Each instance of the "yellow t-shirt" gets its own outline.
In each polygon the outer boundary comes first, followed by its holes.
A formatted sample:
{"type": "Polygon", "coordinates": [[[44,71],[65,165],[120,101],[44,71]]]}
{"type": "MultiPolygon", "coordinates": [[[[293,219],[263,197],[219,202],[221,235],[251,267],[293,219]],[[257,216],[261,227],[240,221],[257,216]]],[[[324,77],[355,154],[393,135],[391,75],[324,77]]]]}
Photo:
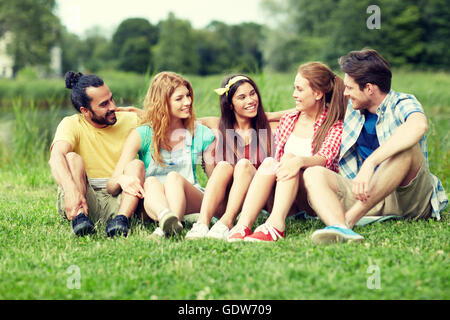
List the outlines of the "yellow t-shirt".
{"type": "Polygon", "coordinates": [[[103,128],[95,128],[86,120],[82,114],[77,114],[63,118],[57,128],[52,145],[57,141],[66,141],[72,145],[72,151],[81,156],[85,165],[88,178],[110,178],[121,155],[124,143],[132,129],[136,128],[139,124],[139,117],[133,112],[116,112],[117,121],[114,125],[103,128]]]}

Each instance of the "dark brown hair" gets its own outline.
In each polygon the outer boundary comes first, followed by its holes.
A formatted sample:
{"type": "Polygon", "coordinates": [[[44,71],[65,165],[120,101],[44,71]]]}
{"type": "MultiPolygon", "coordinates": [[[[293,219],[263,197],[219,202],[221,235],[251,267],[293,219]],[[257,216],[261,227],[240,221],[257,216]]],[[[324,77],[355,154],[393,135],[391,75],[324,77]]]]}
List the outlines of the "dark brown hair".
{"type": "MultiPolygon", "coordinates": [[[[222,83],[221,88],[225,87],[229,80],[237,76],[243,76],[246,78],[238,81],[230,86],[228,93],[221,95],[220,100],[221,116],[219,126],[220,135],[218,141],[217,148],[222,148],[223,156],[224,160],[234,164],[244,156],[237,151],[244,147],[244,143],[239,135],[235,135],[227,140],[227,129],[233,129],[236,122],[236,118],[232,106],[232,99],[237,89],[245,82],[249,83],[254,89],[258,97],[257,115],[251,119],[251,125],[256,133],[256,145],[253,138],[251,144],[252,154],[257,156],[261,162],[266,157],[272,155],[272,138],[271,129],[263,107],[261,96],[258,88],[255,82],[248,76],[240,74],[233,74],[225,78],[222,83]],[[267,135],[260,134],[260,129],[266,129],[267,135]],[[258,154],[256,155],[256,150],[259,150],[258,154]]],[[[256,163],[257,159],[253,159],[251,163],[256,163]]],[[[221,154],[216,152],[216,156],[221,154]]]]}
{"type": "Polygon", "coordinates": [[[342,71],[352,77],[359,86],[362,91],[367,83],[376,84],[382,92],[386,93],[390,92],[392,75],[388,61],[381,56],[378,52],[372,49],[364,49],[360,51],[352,51],[347,55],[340,58],[339,63],[342,71]]]}

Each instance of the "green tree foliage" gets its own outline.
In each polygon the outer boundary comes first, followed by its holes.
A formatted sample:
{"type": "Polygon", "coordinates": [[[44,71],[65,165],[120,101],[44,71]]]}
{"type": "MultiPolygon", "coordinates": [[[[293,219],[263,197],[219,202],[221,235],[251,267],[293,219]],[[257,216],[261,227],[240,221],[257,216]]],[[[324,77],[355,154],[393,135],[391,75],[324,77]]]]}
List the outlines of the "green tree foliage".
{"type": "Polygon", "coordinates": [[[220,73],[236,71],[237,72],[256,72],[262,69],[263,65],[263,54],[261,48],[264,37],[264,31],[261,25],[253,23],[244,23],[231,26],[219,21],[212,21],[205,29],[198,32],[199,56],[202,63],[200,67],[199,74],[205,74],[220,73]]]}
{"type": "MultiPolygon", "coordinates": [[[[110,68],[113,58],[111,47],[111,42],[101,34],[101,30],[91,30],[87,38],[82,41],[79,50],[79,54],[80,58],[81,66],[87,72],[96,72],[102,69],[110,68]]],[[[73,50],[77,50],[74,47],[73,50]]]]}
{"type": "Polygon", "coordinates": [[[185,20],[177,19],[173,13],[169,13],[168,18],[165,20],[160,22],[159,25],[160,34],[158,43],[154,48],[154,61],[156,70],[160,71],[165,70],[171,70],[175,72],[189,74],[195,74],[199,72],[200,66],[200,61],[198,53],[198,47],[196,34],[191,26],[190,22],[185,20]]]}
{"type": "Polygon", "coordinates": [[[450,5],[448,0],[438,0],[428,1],[424,0],[420,1],[421,19],[421,23],[423,26],[423,37],[425,44],[423,54],[422,63],[426,65],[449,68],[450,64],[450,5]]]}
{"type": "Polygon", "coordinates": [[[263,0],[263,8],[274,16],[278,22],[277,27],[270,36],[265,48],[265,56],[268,66],[278,70],[287,70],[291,65],[310,60],[321,60],[333,67],[337,67],[337,59],[350,51],[370,47],[377,50],[390,61],[393,66],[413,66],[450,68],[450,49],[448,45],[450,38],[450,6],[447,0],[384,0],[380,1],[366,0],[329,0],[319,1],[297,0],[263,0]],[[368,29],[367,20],[371,14],[366,11],[369,6],[375,4],[380,8],[381,29],[368,29]],[[285,62],[281,57],[286,57],[285,62]]]}
{"type": "Polygon", "coordinates": [[[146,38],[147,37],[134,37],[127,40],[120,51],[119,62],[118,66],[120,70],[137,72],[138,73],[146,73],[150,67],[151,57],[151,48],[146,38]]]}
{"type": "Polygon", "coordinates": [[[150,68],[152,63],[151,48],[153,46],[157,43],[159,35],[158,27],[151,24],[148,20],[141,18],[130,18],[121,22],[112,38],[112,47],[114,56],[118,61],[118,68],[125,71],[132,71],[140,73],[144,73],[150,68]]]}
{"type": "Polygon", "coordinates": [[[14,60],[13,73],[16,74],[18,70],[28,65],[47,65],[50,61],[50,48],[56,44],[60,38],[59,30],[61,28],[59,20],[53,13],[55,6],[55,0],[0,0],[0,37],[9,31],[12,35],[12,39],[7,48],[14,60]]]}
{"type": "Polygon", "coordinates": [[[82,42],[78,36],[67,31],[64,26],[61,31],[61,37],[62,59],[62,72],[64,75],[67,71],[74,70],[78,70],[79,67],[82,61],[80,56],[81,50],[82,42]]]}

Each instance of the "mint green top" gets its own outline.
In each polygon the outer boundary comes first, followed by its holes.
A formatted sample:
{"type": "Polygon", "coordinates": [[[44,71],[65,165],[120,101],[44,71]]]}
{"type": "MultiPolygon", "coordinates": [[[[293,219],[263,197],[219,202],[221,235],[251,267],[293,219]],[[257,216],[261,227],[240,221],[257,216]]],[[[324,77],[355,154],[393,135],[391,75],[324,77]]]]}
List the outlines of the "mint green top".
{"type": "MultiPolygon", "coordinates": [[[[202,163],[202,154],[215,139],[213,132],[207,127],[197,123],[193,139],[187,130],[186,132],[185,147],[185,152],[190,152],[191,162],[193,162],[188,166],[192,168],[194,180],[193,184],[197,182],[196,171],[196,165],[202,163]]],[[[161,166],[155,162],[152,158],[151,146],[153,135],[151,127],[147,125],[142,125],[136,128],[140,136],[141,140],[141,147],[138,153],[139,159],[143,161],[145,165],[147,175],[152,172],[167,172],[167,170],[159,170],[161,166]]],[[[169,162],[178,158],[179,158],[179,153],[165,150],[161,150],[163,155],[167,154],[170,156],[163,156],[163,160],[167,168],[169,168],[174,164],[169,162]]],[[[181,173],[184,177],[183,171],[185,170],[181,170],[181,173]]],[[[191,180],[186,175],[186,179],[191,180]]]]}

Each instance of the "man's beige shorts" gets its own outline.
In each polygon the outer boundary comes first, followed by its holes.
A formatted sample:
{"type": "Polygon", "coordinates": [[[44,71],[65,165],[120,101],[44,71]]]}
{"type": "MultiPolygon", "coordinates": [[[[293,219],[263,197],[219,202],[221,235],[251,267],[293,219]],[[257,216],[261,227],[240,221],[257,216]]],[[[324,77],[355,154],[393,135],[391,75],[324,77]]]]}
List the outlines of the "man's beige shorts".
{"type": "MultiPolygon", "coordinates": [[[[392,215],[399,216],[410,219],[428,219],[431,215],[431,206],[430,201],[433,190],[433,184],[427,164],[423,164],[415,178],[406,186],[400,186],[392,193],[372,208],[365,216],[383,216],[392,215]]],[[[336,174],[338,186],[338,194],[339,199],[343,205],[345,211],[348,211],[356,202],[352,189],[352,180],[348,179],[336,174]]]]}
{"type": "MultiPolygon", "coordinates": [[[[120,204],[121,193],[115,197],[110,194],[104,189],[95,189],[87,182],[86,195],[86,199],[88,207],[88,215],[94,223],[99,222],[105,223],[115,216],[118,212],[120,204]]],[[[56,207],[58,212],[63,218],[67,219],[64,203],[64,191],[59,186],[58,189],[57,202],[56,207]]]]}

